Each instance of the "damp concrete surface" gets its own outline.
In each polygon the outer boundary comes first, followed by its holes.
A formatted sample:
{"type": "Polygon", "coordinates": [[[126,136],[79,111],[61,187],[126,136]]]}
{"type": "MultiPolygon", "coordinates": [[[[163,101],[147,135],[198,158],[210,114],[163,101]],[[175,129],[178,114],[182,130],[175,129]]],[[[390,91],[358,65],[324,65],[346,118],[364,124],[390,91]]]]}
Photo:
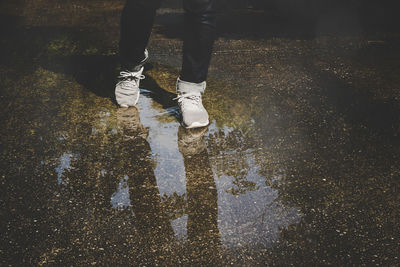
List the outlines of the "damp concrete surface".
{"type": "Polygon", "coordinates": [[[0,262],[1,266],[50,265],[130,265],[136,266],[227,265],[375,265],[394,266],[400,264],[400,161],[399,123],[400,99],[400,35],[389,28],[370,27],[350,14],[337,21],[333,15],[310,21],[288,21],[256,8],[231,8],[220,16],[218,33],[203,102],[210,115],[210,126],[195,130],[186,130],[180,126],[178,109],[175,100],[175,84],[181,64],[182,10],[164,5],[159,11],[149,45],[150,60],[147,64],[138,106],[119,109],[114,100],[113,91],[118,68],[119,18],[123,1],[29,0],[25,1],[1,1],[0,6],[0,98],[1,114],[0,193],[1,225],[0,262]]]}

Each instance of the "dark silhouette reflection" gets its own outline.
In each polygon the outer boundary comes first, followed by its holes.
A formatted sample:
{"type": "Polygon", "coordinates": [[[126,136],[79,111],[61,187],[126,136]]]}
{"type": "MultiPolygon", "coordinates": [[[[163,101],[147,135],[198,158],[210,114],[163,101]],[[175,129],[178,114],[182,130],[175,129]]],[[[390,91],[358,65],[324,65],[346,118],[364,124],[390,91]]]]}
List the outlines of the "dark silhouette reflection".
{"type": "Polygon", "coordinates": [[[217,264],[219,261],[219,256],[221,247],[221,243],[218,225],[218,199],[216,186],[210,164],[204,137],[209,128],[191,129],[186,129],[180,127],[178,133],[178,146],[180,151],[184,157],[184,163],[186,174],[187,200],[188,202],[188,215],[187,230],[191,253],[194,262],[204,262],[205,259],[209,263],[217,264]]]}
{"type": "MultiPolygon", "coordinates": [[[[181,127],[178,133],[178,143],[179,149],[183,156],[186,173],[187,201],[186,205],[187,221],[187,244],[184,249],[179,251],[178,241],[174,234],[171,224],[174,211],[169,209],[166,202],[162,201],[154,172],[155,165],[150,156],[151,152],[150,144],[146,141],[147,130],[140,122],[139,113],[136,107],[117,109],[117,121],[122,130],[121,156],[124,160],[121,167],[126,176],[121,181],[126,183],[127,192],[108,192],[113,206],[118,209],[129,207],[134,214],[135,236],[139,242],[135,252],[135,264],[157,264],[161,259],[170,263],[175,263],[180,257],[191,263],[205,264],[218,263],[221,248],[221,244],[217,220],[218,216],[217,191],[206,148],[204,136],[208,128],[188,131],[181,127]]],[[[114,185],[107,188],[115,188],[114,185]]]]}
{"type": "Polygon", "coordinates": [[[117,206],[113,206],[118,208],[122,205],[130,206],[134,214],[136,235],[140,241],[136,248],[136,264],[156,264],[160,258],[168,257],[168,251],[169,243],[173,241],[174,233],[167,214],[163,208],[153,169],[153,163],[150,157],[151,151],[150,145],[146,140],[147,134],[147,130],[140,122],[139,112],[135,106],[129,108],[121,108],[117,110],[117,119],[123,131],[123,141],[121,145],[121,153],[125,163],[123,167],[124,171],[128,177],[127,182],[129,189],[129,197],[130,203],[126,203],[126,199],[122,195],[116,200],[117,206]]]}

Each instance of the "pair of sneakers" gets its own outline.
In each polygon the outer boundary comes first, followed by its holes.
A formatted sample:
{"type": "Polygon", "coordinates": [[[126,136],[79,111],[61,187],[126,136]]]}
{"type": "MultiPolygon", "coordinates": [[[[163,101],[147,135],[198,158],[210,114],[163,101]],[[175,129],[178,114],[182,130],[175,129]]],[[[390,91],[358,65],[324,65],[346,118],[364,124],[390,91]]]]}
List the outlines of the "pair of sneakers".
{"type": "MultiPolygon", "coordinates": [[[[206,82],[198,83],[193,83],[181,80],[179,77],[177,80],[176,89],[178,96],[174,99],[176,99],[181,112],[182,120],[182,125],[186,128],[195,128],[207,126],[209,123],[208,113],[202,104],[202,95],[206,87],[206,82]]],[[[122,107],[128,107],[136,105],[138,101],[140,93],[139,85],[141,80],[145,78],[143,74],[144,67],[143,66],[148,56],[146,49],[145,58],[139,65],[135,67],[133,71],[121,71],[115,89],[116,102],[122,107]]]]}

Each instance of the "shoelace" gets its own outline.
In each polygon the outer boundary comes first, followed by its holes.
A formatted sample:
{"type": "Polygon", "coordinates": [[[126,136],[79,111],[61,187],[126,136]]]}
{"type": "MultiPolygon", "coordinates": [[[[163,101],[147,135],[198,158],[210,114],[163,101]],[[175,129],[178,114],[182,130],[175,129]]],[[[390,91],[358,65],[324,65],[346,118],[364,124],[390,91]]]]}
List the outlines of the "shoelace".
{"type": "MultiPolygon", "coordinates": [[[[123,79],[117,83],[119,84],[124,83],[129,87],[133,87],[133,85],[129,83],[125,83],[133,80],[136,83],[140,80],[146,79],[145,78],[141,71],[137,72],[120,71],[120,76],[118,76],[119,79],[123,79]]],[[[136,85],[137,87],[137,84],[136,85]]]]}
{"type": "Polygon", "coordinates": [[[199,108],[199,104],[201,103],[201,96],[197,94],[193,94],[187,93],[185,94],[183,94],[179,95],[175,98],[172,100],[177,100],[181,107],[182,111],[193,108],[199,108]],[[185,100],[190,100],[188,101],[183,101],[185,100]]]}

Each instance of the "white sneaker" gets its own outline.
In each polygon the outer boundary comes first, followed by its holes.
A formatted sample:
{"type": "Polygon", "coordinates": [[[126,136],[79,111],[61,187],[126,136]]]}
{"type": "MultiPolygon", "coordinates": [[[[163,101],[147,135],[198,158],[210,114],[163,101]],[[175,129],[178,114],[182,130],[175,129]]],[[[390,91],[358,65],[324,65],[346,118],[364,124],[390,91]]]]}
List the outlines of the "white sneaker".
{"type": "Polygon", "coordinates": [[[120,72],[119,80],[116,85],[115,90],[115,94],[117,103],[122,107],[127,107],[136,105],[138,101],[140,93],[139,86],[140,81],[146,77],[142,73],[145,67],[141,67],[139,71],[135,72],[123,71],[120,72]]]}
{"type": "Polygon", "coordinates": [[[139,87],[140,81],[146,77],[142,74],[145,67],[143,67],[147,60],[149,56],[148,50],[145,48],[144,54],[144,58],[138,65],[133,68],[133,71],[121,71],[118,77],[118,81],[115,88],[115,94],[117,103],[122,107],[127,107],[136,105],[138,101],[140,93],[139,87]]]}
{"type": "Polygon", "coordinates": [[[201,95],[204,91],[206,86],[206,82],[198,83],[192,83],[183,81],[178,78],[177,83],[177,89],[178,97],[176,98],[181,111],[182,119],[182,125],[186,128],[195,128],[207,126],[209,123],[209,118],[208,114],[206,110],[202,104],[202,100],[201,95]]]}

